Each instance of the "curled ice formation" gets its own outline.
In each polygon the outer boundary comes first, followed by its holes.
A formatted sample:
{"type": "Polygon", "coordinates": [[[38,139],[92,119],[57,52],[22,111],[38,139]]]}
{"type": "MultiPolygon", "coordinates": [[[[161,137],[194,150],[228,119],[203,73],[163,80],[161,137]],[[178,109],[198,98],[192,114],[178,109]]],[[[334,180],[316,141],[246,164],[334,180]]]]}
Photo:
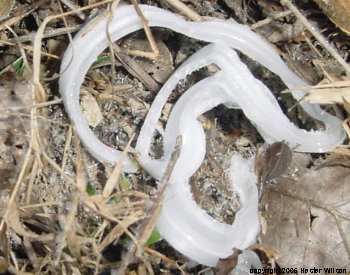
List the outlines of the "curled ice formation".
{"type": "MultiPolygon", "coordinates": [[[[139,5],[148,21],[150,26],[168,28],[174,31],[203,41],[222,44],[240,51],[257,61],[273,72],[280,76],[287,86],[293,90],[293,96],[299,100],[305,93],[296,89],[306,86],[306,83],[302,80],[288,68],[271,45],[247,27],[234,22],[215,19],[203,22],[188,22],[181,17],[170,12],[159,8],[145,5],[139,5]]],[[[114,162],[120,160],[122,156],[121,152],[107,146],[97,139],[90,129],[86,120],[82,115],[79,105],[79,97],[80,87],[89,68],[99,55],[108,45],[108,40],[106,34],[107,16],[100,16],[85,26],[74,38],[73,44],[69,45],[63,58],[61,68],[60,89],[65,105],[66,110],[71,119],[82,142],[94,157],[101,161],[114,162]]],[[[323,111],[316,105],[312,105],[302,102],[303,109],[316,119],[324,122],[326,130],[322,131],[310,132],[310,136],[315,144],[314,148],[308,148],[302,149],[303,142],[297,149],[301,151],[307,151],[324,152],[330,150],[343,141],[345,136],[339,120],[323,111]]],[[[109,28],[112,39],[115,41],[137,30],[142,29],[142,24],[137,14],[132,6],[127,5],[117,8],[110,23],[109,28]]],[[[128,159],[125,164],[126,171],[131,171],[136,168],[128,159]]],[[[203,56],[202,64],[205,65],[209,61],[203,56]]],[[[202,65],[198,63],[190,66],[198,68],[202,65]]],[[[268,141],[270,142],[281,139],[277,137],[268,141]]],[[[277,119],[274,125],[280,126],[277,119]]],[[[250,83],[245,83],[248,87],[250,83]]]]}
{"type": "MultiPolygon", "coordinates": [[[[192,197],[188,181],[200,166],[205,156],[205,137],[203,129],[196,117],[222,103],[234,108],[241,108],[267,142],[271,142],[285,140],[299,151],[308,152],[324,152],[332,149],[343,141],[345,134],[338,119],[323,111],[319,106],[301,103],[307,113],[324,123],[326,129],[319,131],[308,131],[295,127],[283,113],[277,101],[267,87],[254,77],[233,49],[237,49],[260,63],[279,76],[288,87],[293,90],[293,96],[298,100],[305,94],[297,89],[307,84],[291,71],[280,58],[272,46],[245,26],[229,21],[224,21],[215,19],[203,22],[188,22],[181,17],[172,13],[155,7],[139,5],[151,26],[168,28],[193,38],[212,43],[200,50],[183,63],[167,81],[157,95],[148,113],[137,141],[136,149],[139,153],[140,165],[157,179],[161,178],[175,144],[176,137],[181,134],[183,142],[179,158],[171,175],[158,225],[161,234],[168,242],[185,255],[200,263],[213,266],[219,258],[224,258],[230,255],[233,247],[244,249],[254,242],[259,231],[258,212],[258,194],[255,183],[256,179],[252,169],[252,160],[245,160],[236,154],[232,158],[230,172],[233,188],[239,195],[241,206],[232,225],[219,223],[197,206],[192,197]],[[149,156],[151,142],[163,107],[179,81],[185,79],[188,74],[210,64],[216,64],[221,71],[197,83],[183,94],[173,108],[163,134],[164,144],[164,156],[157,161],[149,156]]],[[[106,34],[107,17],[100,16],[88,24],[76,35],[73,42],[66,51],[61,66],[60,91],[63,98],[66,110],[79,136],[87,150],[100,161],[116,162],[122,159],[121,152],[105,145],[93,134],[81,112],[79,104],[80,87],[89,68],[99,55],[108,45],[106,34]]],[[[117,9],[109,26],[110,35],[114,41],[142,28],[140,19],[132,6],[124,6],[117,9]]],[[[125,171],[135,171],[135,165],[127,158],[124,162],[125,171]]]]}

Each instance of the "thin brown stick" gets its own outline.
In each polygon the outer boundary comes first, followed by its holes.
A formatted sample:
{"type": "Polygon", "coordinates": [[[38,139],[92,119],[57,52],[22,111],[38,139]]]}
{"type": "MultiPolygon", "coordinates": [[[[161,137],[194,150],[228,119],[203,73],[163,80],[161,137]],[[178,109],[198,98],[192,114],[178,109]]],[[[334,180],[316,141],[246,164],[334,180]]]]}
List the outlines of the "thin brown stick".
{"type": "Polygon", "coordinates": [[[32,158],[32,147],[31,141],[30,144],[26,154],[24,160],[22,167],[12,192],[9,200],[7,203],[7,207],[5,208],[5,212],[3,215],[0,225],[0,231],[1,233],[5,225],[5,220],[6,220],[9,213],[10,206],[9,208],[9,206],[13,204],[15,200],[20,186],[24,178],[28,164],[31,162],[32,158]]]}
{"type": "MultiPolygon", "coordinates": [[[[70,9],[74,11],[79,9],[79,8],[80,7],[75,4],[70,0],[59,0],[64,4],[70,9]]],[[[86,18],[85,14],[79,11],[77,13],[77,15],[78,17],[83,20],[86,18]]]]}
{"type": "MultiPolygon", "coordinates": [[[[191,20],[196,21],[201,21],[202,19],[202,18],[198,13],[191,9],[189,7],[179,0],[165,0],[166,2],[179,12],[191,19],[191,20]]],[[[160,1],[165,1],[163,0],[162,0],[160,1]]]]}
{"type": "Polygon", "coordinates": [[[66,140],[64,148],[62,160],[61,167],[62,171],[64,172],[68,157],[68,151],[71,146],[72,136],[73,131],[72,126],[69,126],[66,136],[66,140]]]}
{"type": "Polygon", "coordinates": [[[331,45],[329,43],[319,31],[317,31],[316,27],[310,24],[306,17],[301,13],[293,3],[289,0],[281,0],[281,3],[289,8],[295,15],[306,28],[319,42],[334,58],[338,63],[342,65],[345,71],[350,75],[350,66],[339,54],[335,48],[331,45]]]}
{"type": "Polygon", "coordinates": [[[113,41],[109,30],[113,15],[114,10],[116,9],[119,4],[120,0],[114,0],[111,5],[110,3],[108,6],[108,14],[106,28],[106,34],[108,42],[110,52],[112,67],[111,65],[112,73],[112,82],[115,83],[116,73],[116,63],[114,49],[113,45],[113,41]]]}
{"type": "Polygon", "coordinates": [[[31,71],[31,69],[25,52],[22,44],[18,39],[17,33],[9,26],[6,26],[7,29],[12,33],[15,38],[17,45],[21,54],[22,58],[23,61],[25,66],[30,73],[31,71]]]}
{"type": "MultiPolygon", "coordinates": [[[[16,43],[10,41],[2,40],[0,38],[0,44],[3,44],[11,46],[16,46],[16,43]]],[[[41,52],[42,55],[56,59],[58,59],[60,58],[56,55],[51,54],[43,52],[41,52]]],[[[33,52],[33,47],[26,45],[22,45],[22,48],[28,51],[33,52]]],[[[22,42],[19,38],[21,37],[18,37],[18,42],[22,42]]]]}
{"type": "Polygon", "coordinates": [[[180,135],[177,139],[175,148],[172,154],[168,164],[165,172],[159,185],[159,190],[152,206],[149,210],[149,215],[140,225],[138,230],[139,232],[137,236],[138,241],[137,245],[133,244],[129,247],[128,252],[123,259],[122,264],[116,272],[116,274],[124,274],[129,264],[133,261],[135,256],[142,260],[143,248],[153,231],[161,210],[165,190],[168,185],[170,177],[177,161],[179,157],[182,143],[182,138],[180,135]]]}
{"type": "Polygon", "coordinates": [[[36,108],[42,108],[58,104],[60,104],[64,101],[61,99],[55,99],[57,100],[48,101],[31,105],[32,106],[11,107],[4,109],[0,108],[0,111],[9,111],[9,110],[13,111],[17,111],[29,109],[36,108]]]}
{"type": "Polygon", "coordinates": [[[103,190],[102,196],[106,198],[108,198],[112,193],[115,188],[118,190],[119,190],[119,186],[118,185],[122,171],[123,159],[125,159],[129,150],[131,143],[134,138],[135,135],[133,135],[130,139],[124,151],[123,150],[122,158],[115,166],[115,167],[112,172],[112,173],[108,179],[103,190]]]}
{"type": "MultiPolygon", "coordinates": [[[[70,33],[76,32],[81,29],[82,25],[76,25],[74,26],[58,28],[46,31],[43,35],[42,38],[43,39],[51,38],[70,33]]],[[[29,42],[33,40],[37,34],[37,32],[33,32],[26,35],[20,36],[18,37],[18,41],[23,42],[29,42]]],[[[9,41],[13,42],[12,40],[9,41]]]]}
{"type": "Polygon", "coordinates": [[[114,52],[116,56],[119,61],[129,73],[135,77],[139,80],[145,85],[147,89],[149,89],[154,92],[158,91],[160,87],[158,83],[141,67],[138,63],[129,56],[121,51],[120,47],[114,44],[113,46],[114,48],[114,52]]]}
{"type": "Polygon", "coordinates": [[[269,24],[273,21],[290,15],[293,12],[289,11],[284,11],[273,15],[269,17],[259,21],[255,23],[250,26],[251,29],[254,30],[261,27],[269,24]]]}
{"type": "Polygon", "coordinates": [[[171,259],[157,251],[148,247],[145,247],[145,252],[154,256],[158,257],[165,262],[166,262],[176,268],[182,273],[180,274],[186,274],[186,272],[181,268],[177,262],[171,259]]]}
{"type": "Polygon", "coordinates": [[[134,6],[136,12],[139,16],[142,22],[146,36],[150,44],[151,49],[154,54],[154,59],[156,59],[159,55],[159,50],[154,38],[154,37],[148,24],[148,21],[143,14],[138,4],[137,0],[130,0],[131,2],[134,6]]]}
{"type": "Polygon", "coordinates": [[[38,168],[38,163],[35,159],[33,164],[32,169],[30,176],[30,178],[28,184],[26,195],[26,199],[25,201],[27,205],[30,204],[31,199],[32,189],[33,185],[38,173],[39,167],[38,168]]]}

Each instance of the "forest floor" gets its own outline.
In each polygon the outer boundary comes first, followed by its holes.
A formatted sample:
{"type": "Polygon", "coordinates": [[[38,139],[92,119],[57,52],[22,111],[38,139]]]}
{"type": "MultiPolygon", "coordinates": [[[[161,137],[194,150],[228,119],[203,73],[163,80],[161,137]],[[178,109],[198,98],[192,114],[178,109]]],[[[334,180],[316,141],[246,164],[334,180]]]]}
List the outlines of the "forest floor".
{"type": "MultiPolygon", "coordinates": [[[[157,182],[141,168],[137,173],[121,173],[121,166],[98,162],[82,146],[67,115],[59,92],[60,62],[72,36],[87,22],[109,7],[112,1],[74,0],[0,0],[0,178],[0,274],[230,274],[235,261],[219,264],[215,269],[196,264],[179,253],[160,237],[153,224],[144,232],[144,224],[151,221],[152,202],[158,201],[157,182]],[[142,255],[136,256],[133,245],[139,241],[142,247],[142,255]],[[43,22],[52,15],[41,36],[43,22]]],[[[262,197],[259,203],[261,230],[257,244],[249,248],[256,252],[265,267],[319,267],[350,268],[350,148],[346,139],[345,144],[326,154],[293,152],[291,161],[284,160],[282,153],[278,161],[286,161],[285,168],[265,180],[260,189],[262,197]]],[[[144,0],[140,3],[157,6],[188,17],[188,20],[212,17],[236,21],[249,27],[273,44],[288,66],[310,84],[308,102],[322,103],[323,108],[343,120],[345,129],[350,136],[350,84],[348,67],[338,60],[349,63],[350,35],[349,22],[344,21],[343,14],[339,18],[324,7],[310,0],[296,1],[296,6],[277,0],[182,0],[187,8],[174,8],[175,1],[144,0]],[[317,33],[329,41],[326,45],[318,40],[317,33]],[[307,19],[307,24],[302,21],[298,12],[307,19]],[[337,57],[329,52],[329,47],[335,50],[337,57]]],[[[121,52],[132,61],[128,65],[115,59],[108,48],[102,53],[88,72],[81,88],[80,106],[91,128],[97,137],[111,147],[125,151],[130,140],[133,149],[143,122],[157,92],[179,65],[206,44],[166,29],[154,28],[151,32],[160,54],[153,60],[131,54],[136,51],[152,52],[148,38],[142,29],[116,42],[121,52]]],[[[198,205],[219,222],[232,223],[240,205],[239,198],[230,186],[227,173],[230,158],[235,151],[246,157],[254,156],[264,144],[263,139],[241,110],[233,109],[221,105],[199,117],[206,134],[207,150],[206,159],[190,181],[193,196],[198,205]]],[[[271,89],[284,112],[295,125],[308,130],[322,127],[319,122],[310,118],[290,94],[280,78],[250,58],[241,54],[241,58],[255,76],[271,89]]],[[[162,111],[160,126],[164,128],[174,103],[192,85],[213,73],[209,66],[192,74],[179,84],[162,111]]],[[[157,135],[153,141],[153,157],[162,157],[162,139],[157,135]]],[[[267,164],[259,169],[272,169],[267,164]]]]}

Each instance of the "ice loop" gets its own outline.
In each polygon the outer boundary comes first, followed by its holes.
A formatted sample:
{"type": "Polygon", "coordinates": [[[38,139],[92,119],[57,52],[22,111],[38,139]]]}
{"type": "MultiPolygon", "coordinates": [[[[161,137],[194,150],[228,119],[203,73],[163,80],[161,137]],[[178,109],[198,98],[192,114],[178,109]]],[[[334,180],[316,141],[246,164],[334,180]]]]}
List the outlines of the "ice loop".
{"type": "MultiPolygon", "coordinates": [[[[205,132],[196,117],[220,104],[242,109],[247,118],[254,124],[267,143],[284,140],[301,152],[327,152],[343,141],[345,134],[342,129],[340,120],[323,111],[319,106],[302,102],[301,105],[310,116],[324,123],[326,129],[318,131],[306,131],[297,127],[284,115],[277,101],[267,87],[253,76],[244,63],[242,63],[234,49],[238,50],[255,60],[279,76],[292,92],[295,99],[299,99],[305,94],[297,89],[307,84],[290,70],[281,59],[272,46],[245,26],[233,22],[214,19],[203,22],[189,22],[181,17],[163,9],[144,5],[139,5],[148,20],[150,26],[167,28],[193,38],[212,43],[197,52],[180,66],[173,74],[158,93],[144,122],[135,149],[140,153],[140,164],[154,177],[160,180],[174,146],[176,135],[182,135],[183,143],[179,158],[171,176],[158,226],[162,235],[168,242],[185,255],[198,262],[208,265],[215,265],[216,261],[231,254],[233,247],[244,249],[254,242],[259,231],[258,212],[258,196],[255,184],[256,180],[252,168],[252,160],[245,160],[235,154],[231,161],[230,176],[233,186],[240,198],[241,207],[232,226],[217,222],[196,205],[192,197],[188,182],[190,178],[200,166],[205,156],[205,132]],[[219,72],[197,83],[182,95],[172,110],[163,135],[164,145],[164,154],[161,159],[155,160],[149,157],[150,145],[163,107],[177,83],[190,73],[210,64],[219,66],[219,72]]],[[[100,16],[85,26],[76,36],[64,55],[61,67],[60,89],[67,112],[81,140],[89,152],[100,161],[116,162],[122,158],[121,152],[105,145],[93,134],[81,112],[79,104],[80,87],[89,68],[99,55],[109,44],[106,36],[107,18],[100,16]]],[[[132,6],[123,6],[115,10],[109,28],[113,42],[143,27],[141,21],[132,6]]],[[[133,172],[135,168],[131,160],[124,160],[125,171],[133,172]]]]}

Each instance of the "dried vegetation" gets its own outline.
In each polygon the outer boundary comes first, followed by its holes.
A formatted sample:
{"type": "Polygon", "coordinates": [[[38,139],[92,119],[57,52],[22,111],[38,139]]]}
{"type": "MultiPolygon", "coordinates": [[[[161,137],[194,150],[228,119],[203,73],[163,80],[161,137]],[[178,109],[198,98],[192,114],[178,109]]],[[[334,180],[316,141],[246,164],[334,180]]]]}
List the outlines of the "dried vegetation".
{"type": "MultiPolygon", "coordinates": [[[[196,274],[213,272],[205,267],[192,265],[157,236],[155,224],[160,209],[163,190],[157,190],[155,182],[144,172],[123,176],[119,163],[114,167],[96,162],[82,148],[66,115],[58,91],[57,82],[61,57],[72,36],[87,21],[103,10],[110,11],[111,5],[118,5],[119,1],[95,1],[51,0],[29,1],[0,0],[0,203],[0,273],[21,274],[108,274],[113,270],[114,274],[196,274]]],[[[261,205],[263,230],[259,244],[254,247],[268,266],[317,265],[350,266],[349,221],[350,145],[342,145],[329,155],[293,154],[293,161],[284,176],[278,177],[276,185],[265,184],[261,205]]],[[[246,24],[275,44],[280,53],[293,69],[314,85],[303,100],[324,104],[344,120],[344,126],[350,138],[350,111],[349,18],[342,6],[346,1],[331,1],[335,4],[324,5],[323,1],[316,1],[322,10],[312,1],[299,1],[296,7],[291,1],[257,0],[144,1],[167,8],[197,21],[209,16],[226,19],[232,17],[242,23],[246,24]]],[[[130,155],[139,128],[156,93],[176,66],[202,45],[198,42],[164,30],[150,30],[135,0],[131,0],[144,24],[144,30],[111,45],[95,63],[87,75],[82,88],[81,106],[94,132],[107,144],[121,149],[130,155]]],[[[192,180],[192,188],[196,201],[216,218],[227,222],[231,221],[239,204],[225,184],[225,162],[233,150],[252,155],[262,140],[240,111],[233,111],[221,106],[201,118],[208,137],[208,158],[192,180]]],[[[309,121],[285,90],[280,96],[280,101],[292,120],[299,125],[309,121]]],[[[276,77],[251,60],[246,61],[252,71],[277,93],[285,89],[276,77]]],[[[164,124],[177,97],[189,86],[214,69],[210,67],[206,71],[192,75],[177,87],[177,95],[170,100],[163,111],[162,120],[164,124]]],[[[276,167],[269,163],[259,168],[259,173],[266,175],[276,174],[276,167]]],[[[234,265],[229,261],[215,270],[219,274],[228,274],[234,265]]],[[[161,141],[154,139],[154,155],[161,154],[161,141]]],[[[174,158],[163,180],[165,184],[177,155],[175,150],[174,158]]]]}

